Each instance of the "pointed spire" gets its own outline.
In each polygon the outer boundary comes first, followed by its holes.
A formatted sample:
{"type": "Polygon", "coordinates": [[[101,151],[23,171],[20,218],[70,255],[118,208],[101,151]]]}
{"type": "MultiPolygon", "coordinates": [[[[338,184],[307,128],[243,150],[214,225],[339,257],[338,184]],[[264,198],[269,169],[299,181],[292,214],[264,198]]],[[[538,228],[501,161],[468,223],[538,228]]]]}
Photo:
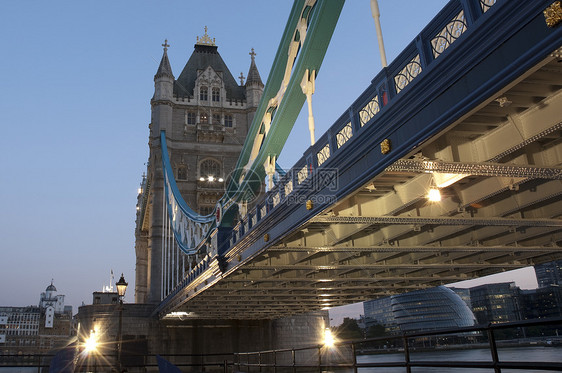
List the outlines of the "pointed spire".
{"type": "Polygon", "coordinates": [[[164,44],[162,44],[164,50],[162,58],[157,72],[155,76],[155,80],[156,79],[163,76],[167,76],[173,79],[175,79],[174,78],[170,64],[167,54],[168,47],[170,47],[171,46],[167,43],[167,39],[166,38],[164,44]]]}
{"type": "Polygon", "coordinates": [[[246,80],[246,86],[250,85],[255,84],[263,88],[264,86],[259,73],[257,67],[255,63],[255,58],[256,54],[254,50],[254,48],[252,48],[250,53],[249,53],[251,57],[251,63],[249,71],[246,80]]]}

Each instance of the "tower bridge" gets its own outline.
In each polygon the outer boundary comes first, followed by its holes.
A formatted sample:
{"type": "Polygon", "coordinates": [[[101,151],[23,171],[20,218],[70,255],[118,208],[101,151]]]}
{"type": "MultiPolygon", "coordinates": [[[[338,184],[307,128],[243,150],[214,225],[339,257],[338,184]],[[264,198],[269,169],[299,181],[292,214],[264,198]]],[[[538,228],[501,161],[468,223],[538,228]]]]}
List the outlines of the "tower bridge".
{"type": "MultiPolygon", "coordinates": [[[[320,138],[315,139],[313,114],[309,115],[312,145],[286,174],[275,174],[275,161],[304,102],[313,98],[314,81],[344,1],[295,1],[267,84],[263,87],[253,56],[244,101],[239,102],[251,120],[243,148],[229,145],[224,149],[241,154],[230,180],[225,180],[226,195],[218,196],[215,190],[196,191],[193,198],[177,178],[183,159],[176,155],[191,148],[173,136],[184,129],[174,125],[174,109],[195,98],[180,95],[185,86],[199,88],[200,81],[191,82],[183,72],[175,83],[165,51],[155,82],[158,90],[153,101],[150,166],[139,203],[137,226],[137,299],[160,303],[156,311],[161,319],[176,311],[194,319],[273,319],[493,274],[561,258],[562,224],[562,31],[559,1],[451,0],[391,64],[376,75],[366,89],[320,138]],[[185,206],[211,194],[215,208],[193,210],[185,206]],[[256,188],[268,176],[268,192],[260,195],[256,188]],[[172,168],[168,151],[177,162],[172,168]]],[[[196,128],[189,128],[186,108],[186,129],[206,141],[225,141],[198,113],[196,128]]],[[[212,55],[214,42],[207,38],[199,50],[212,55]]],[[[209,82],[221,67],[210,65],[209,82]]],[[[223,114],[220,133],[229,131],[223,114]]]]}

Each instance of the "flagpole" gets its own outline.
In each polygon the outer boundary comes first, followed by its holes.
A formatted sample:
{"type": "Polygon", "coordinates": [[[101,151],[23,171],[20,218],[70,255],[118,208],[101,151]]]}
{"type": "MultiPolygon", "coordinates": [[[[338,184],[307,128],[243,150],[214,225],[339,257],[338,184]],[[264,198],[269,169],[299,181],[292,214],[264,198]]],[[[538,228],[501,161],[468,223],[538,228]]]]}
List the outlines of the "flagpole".
{"type": "Polygon", "coordinates": [[[372,16],[375,22],[377,37],[379,49],[381,60],[382,68],[387,67],[387,63],[384,45],[381,26],[380,21],[380,13],[377,0],[371,0],[371,6],[372,16]]]}

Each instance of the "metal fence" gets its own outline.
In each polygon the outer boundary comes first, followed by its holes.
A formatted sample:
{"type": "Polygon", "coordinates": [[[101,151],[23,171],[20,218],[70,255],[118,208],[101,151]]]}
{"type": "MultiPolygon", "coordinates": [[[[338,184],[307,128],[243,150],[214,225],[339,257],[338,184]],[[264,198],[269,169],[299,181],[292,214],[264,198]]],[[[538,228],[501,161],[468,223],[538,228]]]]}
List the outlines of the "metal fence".
{"type": "MultiPolygon", "coordinates": [[[[442,329],[429,332],[395,335],[350,341],[336,342],[332,348],[323,345],[242,353],[235,353],[234,371],[247,372],[272,372],[276,373],[287,372],[352,372],[357,373],[360,369],[364,371],[384,371],[383,368],[404,368],[404,372],[411,373],[413,368],[446,368],[489,369],[497,373],[501,373],[503,369],[562,371],[562,356],[559,362],[529,361],[503,361],[499,359],[497,334],[501,331],[510,329],[525,334],[525,330],[531,327],[562,325],[562,318],[551,318],[547,319],[532,320],[449,329],[442,329]],[[453,340],[465,340],[467,349],[471,346],[486,347],[490,352],[490,361],[422,361],[412,360],[410,355],[412,351],[446,351],[436,349],[435,344],[431,345],[431,341],[453,340]],[[387,361],[364,363],[358,362],[357,356],[377,352],[381,354],[401,353],[404,361],[387,361]]],[[[509,345],[505,340],[502,345],[509,345]]]]}
{"type": "MultiPolygon", "coordinates": [[[[251,352],[204,354],[163,354],[159,355],[185,372],[264,372],[282,373],[313,372],[332,372],[385,371],[385,368],[403,368],[403,372],[411,373],[413,368],[455,368],[476,369],[487,369],[496,373],[501,373],[503,369],[554,371],[562,371],[562,356],[560,362],[499,360],[498,347],[514,345],[522,341],[531,341],[528,337],[533,327],[537,330],[557,332],[557,327],[562,328],[562,318],[550,318],[450,329],[442,329],[429,332],[405,334],[338,342],[331,347],[322,344],[298,348],[279,349],[251,352]],[[440,353],[456,346],[463,348],[487,348],[490,353],[488,361],[469,361],[419,360],[411,358],[411,352],[430,351],[440,353]],[[372,362],[362,362],[357,360],[359,355],[377,354],[379,358],[402,355],[401,361],[392,360],[372,362]],[[507,341],[506,336],[513,339],[507,341]]],[[[3,354],[0,358],[0,373],[8,368],[26,368],[30,372],[49,372],[54,354],[17,355],[3,354]]],[[[69,363],[70,368],[64,372],[117,372],[117,365],[112,356],[108,356],[91,354],[87,356],[76,352],[69,363]]],[[[129,372],[158,372],[158,362],[155,354],[132,354],[123,357],[122,365],[129,372]]],[[[562,338],[541,336],[530,343],[538,344],[541,340],[546,346],[554,340],[562,347],[562,338]]]]}

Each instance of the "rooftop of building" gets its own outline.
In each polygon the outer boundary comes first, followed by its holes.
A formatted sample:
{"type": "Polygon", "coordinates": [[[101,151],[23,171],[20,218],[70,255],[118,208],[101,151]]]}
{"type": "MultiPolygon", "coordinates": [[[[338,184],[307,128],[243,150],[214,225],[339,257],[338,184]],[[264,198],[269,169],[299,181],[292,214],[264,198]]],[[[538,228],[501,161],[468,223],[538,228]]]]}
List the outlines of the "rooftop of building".
{"type": "MultiPolygon", "coordinates": [[[[192,97],[196,80],[200,72],[210,66],[216,73],[222,73],[222,78],[226,92],[227,99],[242,100],[246,97],[244,86],[238,85],[218,51],[218,47],[215,43],[214,38],[212,39],[208,36],[206,26],[205,33],[203,37],[197,39],[193,52],[177,80],[174,81],[174,95],[181,97],[192,97]]],[[[167,59],[166,50],[163,57],[167,59]]]]}

